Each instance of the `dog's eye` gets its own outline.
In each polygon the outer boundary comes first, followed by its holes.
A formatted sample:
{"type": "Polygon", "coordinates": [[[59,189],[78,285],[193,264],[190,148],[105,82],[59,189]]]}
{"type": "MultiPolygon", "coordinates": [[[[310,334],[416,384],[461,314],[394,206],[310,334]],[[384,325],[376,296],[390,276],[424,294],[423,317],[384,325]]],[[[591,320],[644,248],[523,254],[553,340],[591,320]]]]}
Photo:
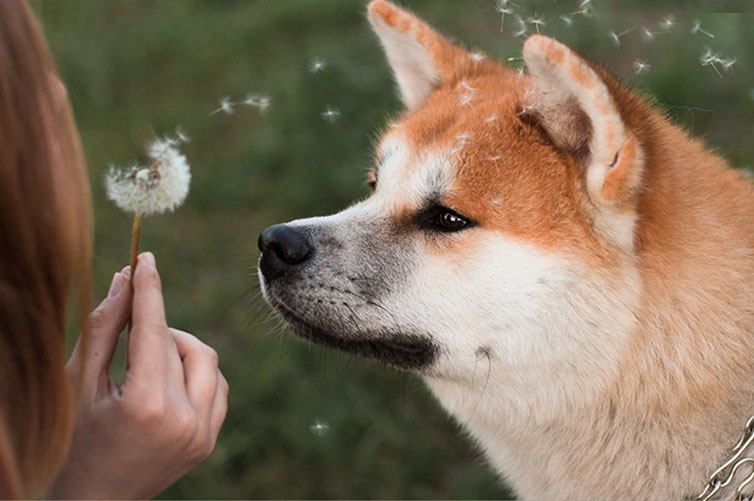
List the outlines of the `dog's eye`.
{"type": "Polygon", "coordinates": [[[471,220],[461,215],[453,210],[443,206],[437,205],[429,208],[419,215],[419,224],[423,229],[447,233],[460,231],[474,224],[471,220]]]}
{"type": "Polygon", "coordinates": [[[445,209],[438,212],[437,225],[444,231],[451,232],[460,230],[466,227],[470,222],[452,210],[445,209]]]}
{"type": "Polygon", "coordinates": [[[370,191],[374,192],[376,190],[377,184],[377,177],[375,172],[374,171],[370,171],[367,175],[366,184],[370,191]]]}

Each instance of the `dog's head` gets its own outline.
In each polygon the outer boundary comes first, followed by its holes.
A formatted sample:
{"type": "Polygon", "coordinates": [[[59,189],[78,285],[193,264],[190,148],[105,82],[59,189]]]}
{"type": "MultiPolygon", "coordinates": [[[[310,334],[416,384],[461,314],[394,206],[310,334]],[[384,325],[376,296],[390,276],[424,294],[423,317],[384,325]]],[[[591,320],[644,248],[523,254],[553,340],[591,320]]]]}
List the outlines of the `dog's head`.
{"type": "Polygon", "coordinates": [[[540,385],[543,373],[558,379],[572,374],[587,386],[609,372],[624,345],[639,291],[634,264],[634,230],[643,166],[642,148],[627,117],[643,104],[603,72],[557,41],[534,35],[523,46],[528,75],[452,44],[415,16],[383,0],[370,3],[368,17],[383,44],[407,110],[380,140],[369,184],[373,195],[336,215],[299,220],[267,228],[260,237],[260,278],[265,297],[297,334],[323,344],[445,380],[471,384],[484,379],[476,370],[484,358],[523,389],[540,385]]]}

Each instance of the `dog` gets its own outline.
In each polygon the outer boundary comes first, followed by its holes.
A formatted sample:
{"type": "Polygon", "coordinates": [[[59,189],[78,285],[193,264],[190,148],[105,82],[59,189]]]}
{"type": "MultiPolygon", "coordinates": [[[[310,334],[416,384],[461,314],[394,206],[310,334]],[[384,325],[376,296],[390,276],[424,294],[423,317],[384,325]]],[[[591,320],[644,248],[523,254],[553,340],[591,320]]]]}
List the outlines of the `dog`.
{"type": "Polygon", "coordinates": [[[492,465],[524,499],[677,499],[697,495],[730,453],[754,407],[754,188],[745,178],[600,67],[552,38],[529,36],[523,47],[526,74],[453,44],[410,12],[383,0],[373,0],[367,15],[383,46],[406,110],[380,139],[369,183],[372,195],[339,213],[270,226],[261,234],[259,272],[264,297],[299,337],[421,375],[442,406],[466,429],[492,465]]]}

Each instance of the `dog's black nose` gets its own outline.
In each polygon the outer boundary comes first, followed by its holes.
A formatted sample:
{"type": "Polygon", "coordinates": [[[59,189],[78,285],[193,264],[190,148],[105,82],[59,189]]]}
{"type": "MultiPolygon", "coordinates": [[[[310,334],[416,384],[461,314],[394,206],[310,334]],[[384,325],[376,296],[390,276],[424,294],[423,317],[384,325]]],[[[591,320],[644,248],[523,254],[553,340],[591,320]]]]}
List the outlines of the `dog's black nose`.
{"type": "Polygon", "coordinates": [[[271,280],[281,275],[293,267],[304,262],[311,256],[313,248],[307,234],[303,228],[298,228],[282,224],[278,224],[269,227],[262,232],[258,240],[258,247],[263,253],[260,262],[260,268],[266,280],[271,280]]]}

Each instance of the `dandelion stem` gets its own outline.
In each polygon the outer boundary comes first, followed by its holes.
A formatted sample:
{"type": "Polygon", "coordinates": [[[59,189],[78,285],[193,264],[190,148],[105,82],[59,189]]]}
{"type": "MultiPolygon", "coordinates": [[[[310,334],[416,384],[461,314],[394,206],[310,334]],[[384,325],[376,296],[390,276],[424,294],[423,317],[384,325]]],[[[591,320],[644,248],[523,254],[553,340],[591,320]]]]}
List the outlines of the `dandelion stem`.
{"type": "MultiPolygon", "coordinates": [[[[130,251],[130,262],[131,278],[130,285],[133,289],[133,282],[135,275],[135,271],[139,247],[140,235],[142,216],[140,213],[136,213],[133,220],[131,244],[130,251]]],[[[131,318],[129,318],[127,334],[126,355],[126,370],[129,367],[128,346],[130,346],[130,335],[132,324],[131,318]]]]}
{"type": "Polygon", "coordinates": [[[131,279],[135,276],[135,269],[136,265],[139,246],[140,235],[142,215],[138,213],[134,217],[132,231],[132,235],[130,253],[131,279]]]}

